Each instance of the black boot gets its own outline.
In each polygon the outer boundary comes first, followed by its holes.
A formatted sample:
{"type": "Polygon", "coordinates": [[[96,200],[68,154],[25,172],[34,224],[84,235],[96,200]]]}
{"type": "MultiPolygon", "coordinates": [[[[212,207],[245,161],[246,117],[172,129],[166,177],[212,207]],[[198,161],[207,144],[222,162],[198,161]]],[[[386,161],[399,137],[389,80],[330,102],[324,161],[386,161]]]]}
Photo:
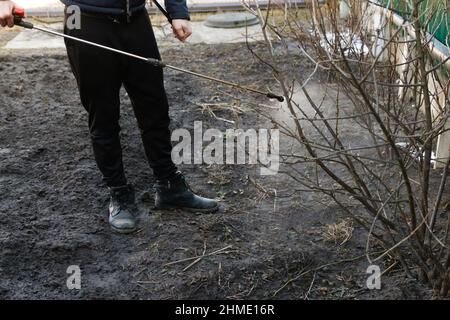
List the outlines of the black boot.
{"type": "Polygon", "coordinates": [[[156,191],[155,202],[155,209],[161,210],[180,209],[192,212],[196,212],[211,213],[217,211],[219,207],[217,202],[214,200],[201,197],[194,194],[185,180],[184,176],[178,171],[173,179],[167,180],[157,180],[155,187],[156,191]]]}
{"type": "Polygon", "coordinates": [[[135,199],[134,190],[131,185],[124,185],[126,186],[114,187],[110,187],[110,195],[111,195],[109,207],[109,223],[112,229],[120,233],[130,233],[135,231],[137,227],[136,219],[133,214],[133,211],[135,207],[135,199]]]}

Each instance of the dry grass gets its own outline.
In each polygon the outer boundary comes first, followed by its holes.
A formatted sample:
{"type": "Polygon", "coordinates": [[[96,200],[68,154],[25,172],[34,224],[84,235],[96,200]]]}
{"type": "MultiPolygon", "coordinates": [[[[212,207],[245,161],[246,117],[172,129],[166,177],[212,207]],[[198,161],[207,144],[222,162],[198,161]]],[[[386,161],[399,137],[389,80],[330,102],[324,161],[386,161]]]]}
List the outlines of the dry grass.
{"type": "Polygon", "coordinates": [[[342,245],[349,241],[352,237],[354,228],[352,220],[346,219],[338,223],[330,224],[326,225],[323,229],[322,235],[325,241],[334,243],[337,245],[342,245]]]}

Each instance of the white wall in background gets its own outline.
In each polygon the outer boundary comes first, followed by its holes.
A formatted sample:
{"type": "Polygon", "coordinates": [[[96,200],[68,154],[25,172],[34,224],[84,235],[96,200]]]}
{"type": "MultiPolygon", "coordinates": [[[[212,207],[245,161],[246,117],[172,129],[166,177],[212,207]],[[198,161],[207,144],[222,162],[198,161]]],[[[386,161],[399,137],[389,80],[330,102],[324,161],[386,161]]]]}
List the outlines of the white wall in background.
{"type": "Polygon", "coordinates": [[[15,3],[22,7],[26,9],[34,8],[51,7],[62,5],[60,1],[58,0],[13,0],[15,3]]]}

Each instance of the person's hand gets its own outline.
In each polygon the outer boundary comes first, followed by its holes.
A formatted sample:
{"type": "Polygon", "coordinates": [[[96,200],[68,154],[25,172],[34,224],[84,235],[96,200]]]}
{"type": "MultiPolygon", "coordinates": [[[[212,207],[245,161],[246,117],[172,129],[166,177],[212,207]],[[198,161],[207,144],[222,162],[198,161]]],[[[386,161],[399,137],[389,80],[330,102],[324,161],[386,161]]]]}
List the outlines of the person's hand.
{"type": "Polygon", "coordinates": [[[11,1],[2,1],[0,0],[0,26],[5,27],[5,26],[12,27],[14,26],[14,21],[13,12],[15,8],[15,3],[11,1]]]}
{"type": "Polygon", "coordinates": [[[172,20],[172,29],[175,36],[178,39],[182,42],[185,42],[188,37],[192,34],[192,30],[189,21],[184,19],[176,19],[172,20]]]}

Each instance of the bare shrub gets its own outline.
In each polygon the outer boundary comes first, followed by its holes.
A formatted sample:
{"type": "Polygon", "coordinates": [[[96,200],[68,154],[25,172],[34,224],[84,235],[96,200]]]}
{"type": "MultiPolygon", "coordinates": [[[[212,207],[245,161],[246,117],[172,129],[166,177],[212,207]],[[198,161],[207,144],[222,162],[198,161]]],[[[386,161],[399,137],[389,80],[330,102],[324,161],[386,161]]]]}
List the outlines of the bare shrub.
{"type": "Polygon", "coordinates": [[[269,118],[280,130],[284,138],[290,140],[290,148],[284,150],[282,172],[290,177],[299,190],[307,190],[328,196],[357,224],[367,231],[367,258],[371,264],[388,257],[401,264],[407,276],[424,280],[442,295],[447,295],[450,286],[449,214],[443,202],[448,174],[448,155],[447,124],[449,115],[448,100],[448,60],[433,49],[432,34],[441,23],[447,23],[437,12],[447,12],[446,1],[428,1],[426,7],[420,0],[405,0],[400,7],[394,8],[375,1],[351,1],[350,14],[343,20],[336,0],[320,6],[316,0],[310,0],[307,10],[298,8],[287,1],[274,1],[268,9],[259,8],[258,1],[242,1],[247,10],[259,18],[267,49],[266,54],[254,56],[270,68],[287,101],[276,113],[270,113],[269,118]],[[311,62],[310,74],[298,72],[298,55],[311,62]],[[439,139],[441,143],[436,157],[434,150],[439,139]],[[379,251],[381,245],[383,254],[371,254],[379,251]],[[319,83],[317,79],[328,80],[319,83]]]}

